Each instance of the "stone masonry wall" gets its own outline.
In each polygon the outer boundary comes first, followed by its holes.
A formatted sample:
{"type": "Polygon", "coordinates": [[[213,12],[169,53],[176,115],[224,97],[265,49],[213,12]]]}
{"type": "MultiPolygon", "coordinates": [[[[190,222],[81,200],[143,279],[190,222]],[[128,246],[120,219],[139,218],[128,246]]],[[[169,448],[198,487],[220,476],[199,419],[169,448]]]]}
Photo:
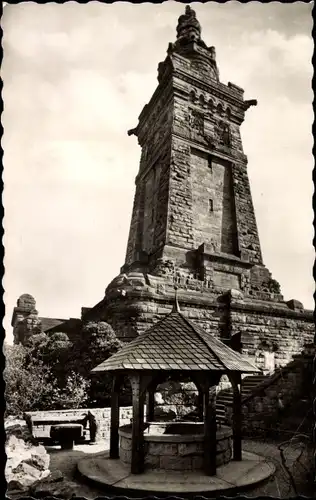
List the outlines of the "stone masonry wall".
{"type": "MultiPolygon", "coordinates": [[[[74,420],[74,421],[82,419],[86,416],[88,411],[90,411],[96,419],[97,427],[96,442],[107,441],[110,437],[110,428],[111,408],[94,408],[90,409],[78,409],[56,410],[43,411],[25,412],[25,418],[28,424],[32,426],[32,433],[34,437],[41,439],[50,437],[50,428],[52,424],[47,422],[61,423],[64,421],[74,420]]],[[[131,422],[133,411],[132,407],[120,407],[120,426],[129,425],[131,422]]],[[[160,409],[161,409],[167,412],[170,410],[170,405],[160,405],[160,409]]],[[[145,406],[145,416],[146,414],[146,404],[145,406]]]]}
{"type": "Polygon", "coordinates": [[[241,332],[241,340],[243,347],[243,352],[254,359],[260,368],[264,368],[261,366],[261,346],[263,342],[274,345],[274,349],[275,367],[284,366],[291,361],[293,355],[300,353],[304,345],[312,341],[314,336],[315,328],[312,318],[307,322],[303,314],[292,315],[288,310],[286,315],[282,314],[270,313],[262,308],[257,310],[250,311],[246,309],[236,310],[232,307],[230,318],[232,333],[241,332]]]}
{"type": "Polygon", "coordinates": [[[170,132],[172,120],[172,102],[169,95],[168,89],[162,89],[160,93],[156,92],[150,104],[150,113],[145,106],[141,115],[141,119],[137,133],[142,150],[139,172],[136,178],[136,187],[130,228],[125,262],[127,266],[141,259],[141,252],[150,254],[156,251],[164,241],[167,223],[168,187],[171,144],[170,132]]]}
{"type": "Polygon", "coordinates": [[[136,188],[134,198],[132,215],[129,234],[127,247],[125,260],[126,264],[130,264],[135,260],[137,260],[137,251],[141,250],[142,239],[141,241],[142,230],[142,226],[144,207],[144,190],[142,185],[136,183],[136,188]]]}
{"type": "Polygon", "coordinates": [[[255,216],[246,164],[241,162],[236,162],[232,170],[233,178],[233,191],[236,210],[237,226],[239,245],[239,249],[241,253],[241,257],[255,264],[262,264],[262,258],[259,237],[255,216]]]}
{"type": "MultiPolygon", "coordinates": [[[[294,354],[300,353],[304,345],[313,341],[315,327],[312,312],[295,312],[284,306],[258,302],[247,302],[233,303],[230,307],[223,301],[218,300],[218,295],[209,294],[208,299],[202,294],[179,290],[179,300],[182,313],[210,333],[220,338],[226,338],[241,331],[241,339],[244,353],[250,356],[260,364],[262,354],[261,345],[264,340],[276,345],[275,359],[276,365],[283,366],[289,362],[294,354]]],[[[168,298],[161,290],[160,294],[152,294],[151,298],[144,293],[141,298],[135,292],[134,297],[118,299],[108,303],[106,321],[111,323],[117,334],[123,340],[127,340],[140,334],[171,311],[174,301],[172,291],[168,298]]]]}
{"type": "MultiPolygon", "coordinates": [[[[164,442],[163,439],[156,441],[150,441],[150,435],[145,437],[144,445],[145,459],[145,467],[149,469],[188,471],[203,470],[203,437],[197,436],[194,442],[190,441],[190,435],[187,442],[183,439],[175,442],[164,442]]],[[[217,439],[217,449],[216,464],[218,467],[230,461],[232,454],[232,450],[231,433],[230,429],[222,429],[218,432],[217,439]]],[[[131,434],[122,433],[120,439],[120,460],[127,464],[131,464],[131,451],[132,447],[131,434]]]]}
{"type": "MultiPolygon", "coordinates": [[[[312,384],[311,370],[308,370],[308,362],[311,367],[313,358],[311,356],[309,360],[301,356],[296,356],[294,360],[290,363],[282,370],[272,375],[271,380],[257,387],[252,394],[244,399],[242,408],[243,414],[243,434],[246,436],[263,436],[277,428],[282,429],[282,422],[283,410],[294,405],[300,404],[300,400],[304,394],[308,393],[308,389],[312,384]]],[[[230,408],[227,415],[229,420],[232,415],[232,409],[230,408]]]]}
{"type": "Polygon", "coordinates": [[[166,243],[172,245],[188,248],[194,248],[194,242],[192,205],[191,173],[190,156],[190,148],[187,144],[176,137],[173,137],[172,144],[172,152],[170,169],[169,192],[169,204],[168,217],[167,236],[166,243]]]}
{"type": "Polygon", "coordinates": [[[191,151],[191,163],[193,210],[194,228],[194,243],[195,249],[203,243],[211,244],[213,251],[235,254],[236,249],[236,232],[235,215],[233,207],[231,172],[231,165],[226,162],[213,159],[208,155],[200,153],[197,151],[191,151]]]}
{"type": "MultiPolygon", "coordinates": [[[[26,412],[26,418],[32,422],[32,432],[34,437],[45,438],[50,438],[50,430],[51,424],[44,423],[45,421],[58,420],[56,423],[62,423],[63,419],[70,418],[75,420],[83,418],[87,415],[88,409],[72,409],[68,410],[44,411],[30,412],[26,412]],[[38,420],[38,424],[34,423],[38,420]]],[[[96,440],[101,441],[108,440],[110,436],[110,420],[111,408],[97,408],[88,410],[95,416],[97,425],[97,431],[96,440]]],[[[132,407],[120,407],[120,425],[125,425],[129,424],[132,417],[132,407]]]]}

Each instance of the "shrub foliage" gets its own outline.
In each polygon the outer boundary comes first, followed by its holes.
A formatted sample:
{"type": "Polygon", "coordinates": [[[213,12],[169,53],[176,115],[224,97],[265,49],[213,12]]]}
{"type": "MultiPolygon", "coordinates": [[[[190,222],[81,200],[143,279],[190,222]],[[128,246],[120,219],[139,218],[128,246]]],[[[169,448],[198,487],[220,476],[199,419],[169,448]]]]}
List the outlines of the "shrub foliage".
{"type": "Polygon", "coordinates": [[[73,343],[65,333],[56,333],[49,335],[42,332],[30,336],[26,345],[5,345],[6,366],[4,371],[6,407],[6,415],[22,415],[24,411],[51,409],[76,408],[90,406],[103,406],[109,403],[111,383],[110,377],[104,374],[92,376],[91,370],[100,363],[116,352],[123,345],[116,336],[111,326],[104,322],[91,322],[83,325],[77,341],[73,343]]]}

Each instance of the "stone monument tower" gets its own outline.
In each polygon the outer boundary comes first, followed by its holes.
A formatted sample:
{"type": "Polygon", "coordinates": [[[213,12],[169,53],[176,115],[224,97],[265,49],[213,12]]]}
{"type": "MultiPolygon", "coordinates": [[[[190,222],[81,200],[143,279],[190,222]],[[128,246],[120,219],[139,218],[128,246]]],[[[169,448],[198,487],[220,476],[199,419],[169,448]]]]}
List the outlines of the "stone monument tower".
{"type": "Polygon", "coordinates": [[[126,340],[134,337],[171,310],[174,297],[174,284],[178,285],[178,295],[182,311],[215,335],[228,340],[237,333],[245,353],[255,357],[263,341],[271,346],[280,343],[288,346],[279,352],[279,363],[285,363],[293,352],[299,352],[302,344],[312,337],[312,315],[297,301],[284,302],[279,285],[264,266],[247,171],[247,158],[243,150],[240,131],[247,110],[258,102],[244,99],[244,90],[232,83],[224,84],[220,82],[214,47],[208,47],[201,37],[201,26],[190,6],[186,6],[184,14],[179,17],[175,44],[170,42],[165,60],[158,65],[158,85],[151,99],[141,112],[137,126],[128,133],[137,137],[141,150],[140,168],[136,178],[136,189],[125,262],[118,277],[107,287],[104,300],[85,313],[83,320],[102,319],[111,323],[119,337],[126,340]],[[289,325],[287,334],[284,321],[295,321],[289,325]]]}

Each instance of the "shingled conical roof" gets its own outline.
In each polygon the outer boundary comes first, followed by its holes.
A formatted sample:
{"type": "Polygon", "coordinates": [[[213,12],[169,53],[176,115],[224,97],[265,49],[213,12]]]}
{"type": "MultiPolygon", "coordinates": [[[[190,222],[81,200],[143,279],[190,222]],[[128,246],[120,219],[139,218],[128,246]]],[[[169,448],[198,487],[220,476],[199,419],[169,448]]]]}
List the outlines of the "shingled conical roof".
{"type": "Polygon", "coordinates": [[[150,370],[217,371],[222,372],[235,371],[249,373],[260,371],[240,354],[234,351],[222,342],[182,315],[175,307],[173,311],[142,334],[130,342],[119,351],[91,371],[96,372],[126,370],[150,370]]]}

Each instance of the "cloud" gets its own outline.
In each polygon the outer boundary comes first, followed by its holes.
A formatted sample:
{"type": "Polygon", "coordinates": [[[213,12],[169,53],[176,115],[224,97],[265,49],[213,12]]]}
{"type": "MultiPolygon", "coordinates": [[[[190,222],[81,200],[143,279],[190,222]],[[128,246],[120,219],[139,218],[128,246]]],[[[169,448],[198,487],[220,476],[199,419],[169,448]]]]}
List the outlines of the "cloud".
{"type": "Polygon", "coordinates": [[[300,34],[289,38],[282,34],[269,29],[261,32],[243,33],[240,40],[240,47],[232,46],[227,50],[224,46],[224,51],[221,55],[219,65],[222,79],[228,81],[234,74],[234,81],[238,81],[247,92],[258,92],[258,99],[262,96],[266,98],[272,96],[277,98],[281,95],[290,99],[292,103],[297,101],[311,103],[312,99],[311,83],[313,72],[311,61],[313,50],[313,42],[309,36],[300,34]]]}
{"type": "MultiPolygon", "coordinates": [[[[168,43],[174,41],[177,18],[183,11],[183,5],[172,1],[161,4],[131,4],[124,2],[109,4],[93,1],[83,5],[74,2],[38,4],[32,2],[6,6],[2,19],[4,55],[2,67],[5,109],[2,118],[5,131],[3,138],[6,221],[5,298],[9,317],[18,296],[27,291],[35,296],[40,314],[59,317],[78,316],[82,305],[92,305],[102,298],[105,287],[118,271],[124,260],[134,193],[134,179],[138,169],[140,149],[135,138],[127,136],[127,130],[136,126],[138,116],[157,86],[157,64],[165,58],[168,43]]],[[[300,2],[285,5],[278,2],[268,4],[231,2],[194,4],[206,44],[216,46],[222,82],[232,81],[245,88],[245,98],[258,98],[258,106],[248,111],[242,130],[245,151],[249,159],[249,172],[265,263],[281,283],[286,296],[302,299],[306,306],[312,307],[311,290],[313,286],[311,271],[313,252],[311,247],[312,139],[310,132],[312,117],[310,81],[312,73],[311,6],[300,2]]]]}

